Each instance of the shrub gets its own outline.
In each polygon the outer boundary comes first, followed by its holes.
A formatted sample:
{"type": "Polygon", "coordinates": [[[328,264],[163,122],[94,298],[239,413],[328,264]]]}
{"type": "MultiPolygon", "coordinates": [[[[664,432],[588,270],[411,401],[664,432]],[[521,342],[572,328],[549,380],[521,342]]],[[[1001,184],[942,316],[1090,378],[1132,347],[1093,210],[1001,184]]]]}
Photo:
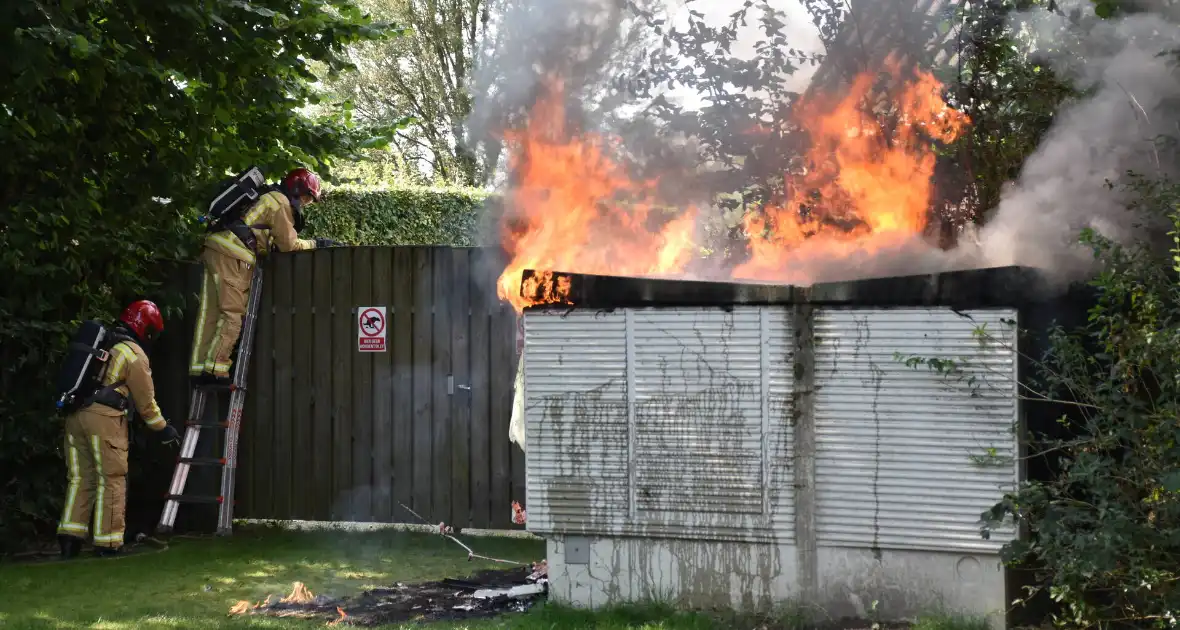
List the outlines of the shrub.
{"type": "Polygon", "coordinates": [[[356,187],[340,187],[329,189],[320,204],[313,206],[307,214],[307,227],[303,235],[308,238],[318,236],[331,238],[354,245],[436,245],[469,246],[485,244],[490,240],[482,235],[492,235],[483,229],[486,210],[493,206],[488,201],[494,199],[489,193],[477,189],[401,186],[387,189],[372,189],[356,187]]]}

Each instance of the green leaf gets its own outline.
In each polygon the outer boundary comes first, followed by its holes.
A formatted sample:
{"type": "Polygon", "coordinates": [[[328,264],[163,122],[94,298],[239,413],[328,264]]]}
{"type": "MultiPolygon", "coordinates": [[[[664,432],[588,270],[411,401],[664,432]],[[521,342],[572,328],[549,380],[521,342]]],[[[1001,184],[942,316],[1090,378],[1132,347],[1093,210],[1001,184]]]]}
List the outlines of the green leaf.
{"type": "Polygon", "coordinates": [[[78,34],[71,39],[71,47],[73,52],[79,57],[87,55],[90,50],[90,42],[85,36],[78,34]]]}
{"type": "MultiPolygon", "coordinates": [[[[242,1],[233,1],[231,5],[259,15],[265,17],[271,18],[276,16],[277,12],[267,8],[254,5],[253,3],[242,1]]],[[[352,17],[349,15],[344,13],[344,17],[352,17]]]]}
{"type": "Polygon", "coordinates": [[[1107,19],[1113,16],[1117,9],[1117,3],[1105,0],[1095,0],[1095,14],[1100,18],[1107,19]]]}
{"type": "Polygon", "coordinates": [[[12,117],[22,129],[30,136],[35,138],[37,135],[36,131],[27,121],[20,117],[12,117]]]}
{"type": "Polygon", "coordinates": [[[1180,470],[1175,470],[1165,474],[1161,477],[1160,482],[1161,484],[1167,492],[1176,492],[1180,491],[1180,470]]]}

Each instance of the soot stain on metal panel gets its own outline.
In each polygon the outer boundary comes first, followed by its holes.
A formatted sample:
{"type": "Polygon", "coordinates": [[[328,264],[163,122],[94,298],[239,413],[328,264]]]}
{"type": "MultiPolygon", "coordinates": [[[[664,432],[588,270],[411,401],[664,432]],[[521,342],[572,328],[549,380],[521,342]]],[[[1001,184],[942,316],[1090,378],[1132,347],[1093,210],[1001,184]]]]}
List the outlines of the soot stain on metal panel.
{"type": "MultiPolygon", "coordinates": [[[[731,339],[736,326],[732,311],[722,319],[718,339],[705,339],[702,328],[708,326],[717,331],[714,324],[695,321],[691,332],[696,341],[692,344],[669,328],[655,327],[660,339],[674,342],[680,348],[674,361],[663,355],[658,362],[659,393],[647,395],[636,402],[635,417],[637,442],[637,500],[649,525],[661,520],[655,512],[695,512],[703,510],[749,511],[741,505],[747,493],[761,494],[758,488],[748,488],[740,481],[750,476],[742,467],[740,450],[747,424],[741,405],[743,399],[757,394],[756,386],[733,375],[731,339]],[[730,480],[730,485],[719,483],[711,500],[688,484],[671,481],[667,475],[669,471],[681,470],[680,479],[700,474],[699,468],[712,469],[717,480],[730,480]],[[714,447],[712,460],[695,457],[706,444],[714,447]],[[711,345],[720,351],[712,357],[708,351],[711,345]],[[673,372],[678,372],[679,379],[673,379],[673,372]],[[700,390],[691,386],[704,384],[700,390]],[[739,501],[725,501],[726,496],[739,501]]],[[[692,527],[686,522],[660,522],[662,526],[692,527]]],[[[646,337],[636,343],[651,340],[646,337]]]]}
{"type": "Polygon", "coordinates": [[[545,396],[537,403],[543,407],[544,427],[549,431],[560,460],[559,468],[563,473],[542,481],[550,501],[559,496],[566,504],[569,515],[552,517],[556,529],[580,529],[591,525],[608,529],[611,511],[610,499],[626,489],[620,489],[618,483],[604,480],[601,474],[595,474],[595,466],[601,467],[601,462],[594,462],[590,447],[618,441],[617,429],[618,419],[626,417],[626,402],[607,400],[607,391],[620,385],[618,379],[611,379],[599,386],[585,392],[567,392],[545,396]]]}
{"type": "MultiPolygon", "coordinates": [[[[612,539],[616,562],[613,573],[616,580],[628,579],[632,598],[668,601],[675,594],[673,603],[695,607],[769,607],[775,600],[773,584],[782,574],[781,549],[776,545],[745,543],[728,543],[675,539],[651,540],[651,539],[612,539]]],[[[618,592],[622,590],[622,584],[616,584],[608,589],[618,592]]]]}
{"type": "MultiPolygon", "coordinates": [[[[882,558],[882,551],[880,547],[880,518],[881,508],[880,485],[881,453],[881,422],[879,406],[883,388],[884,370],[878,365],[871,351],[867,353],[869,376],[862,384],[872,389],[871,413],[874,430],[874,454],[871,490],[873,502],[873,517],[872,521],[873,533],[871,550],[878,563],[882,558]]],[[[856,331],[853,356],[857,358],[861,357],[861,353],[870,343],[872,334],[868,316],[854,316],[856,331]]]]}

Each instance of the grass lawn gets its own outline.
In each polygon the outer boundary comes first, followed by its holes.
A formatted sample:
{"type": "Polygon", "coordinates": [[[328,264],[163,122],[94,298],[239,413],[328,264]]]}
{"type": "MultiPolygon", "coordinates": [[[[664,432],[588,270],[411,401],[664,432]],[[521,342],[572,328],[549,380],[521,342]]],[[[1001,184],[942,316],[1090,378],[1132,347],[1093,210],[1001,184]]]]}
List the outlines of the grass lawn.
{"type": "MultiPolygon", "coordinates": [[[[43,564],[0,564],[0,628],[17,630],[90,628],[108,630],[139,628],[321,628],[323,622],[261,617],[227,617],[228,609],[239,600],[258,601],[271,594],[288,594],[293,581],[302,581],[313,593],[341,596],[397,582],[413,582],[463,576],[496,565],[466,560],[466,553],[452,542],[434,535],[398,532],[349,533],[337,532],[292,532],[273,529],[238,529],[230,539],[174,539],[167,550],[112,560],[91,558],[43,564]]],[[[490,629],[548,630],[570,628],[653,630],[735,628],[740,624],[703,615],[650,608],[625,609],[595,614],[543,605],[526,614],[507,615],[496,620],[449,624],[430,624],[431,630],[490,629]]],[[[525,562],[543,559],[545,546],[536,540],[473,538],[464,539],[477,553],[525,562]]],[[[929,621],[919,630],[976,630],[978,624],[929,621]]]]}

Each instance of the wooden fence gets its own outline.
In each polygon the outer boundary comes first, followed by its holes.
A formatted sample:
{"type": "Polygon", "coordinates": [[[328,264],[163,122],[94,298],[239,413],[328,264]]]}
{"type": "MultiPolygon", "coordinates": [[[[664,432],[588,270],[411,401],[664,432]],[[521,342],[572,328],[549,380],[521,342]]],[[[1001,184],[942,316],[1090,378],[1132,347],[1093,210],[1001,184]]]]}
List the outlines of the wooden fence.
{"type": "MultiPolygon", "coordinates": [[[[399,506],[406,505],[429,522],[481,528],[511,528],[511,501],[524,501],[524,455],[508,438],[516,360],[517,318],[513,310],[496,297],[495,281],[502,267],[502,254],[496,250],[434,247],[357,247],[274,255],[267,260],[240,447],[236,516],[247,518],[390,522],[417,522],[417,518],[399,506]],[[386,306],[386,352],[364,353],[358,351],[358,307],[386,306]]],[[[177,422],[187,388],[183,375],[195,307],[186,308],[184,348],[174,338],[155,370],[162,389],[175,390],[162,404],[177,422]]],[[[193,482],[212,491],[216,479],[203,474],[193,482]]]]}

